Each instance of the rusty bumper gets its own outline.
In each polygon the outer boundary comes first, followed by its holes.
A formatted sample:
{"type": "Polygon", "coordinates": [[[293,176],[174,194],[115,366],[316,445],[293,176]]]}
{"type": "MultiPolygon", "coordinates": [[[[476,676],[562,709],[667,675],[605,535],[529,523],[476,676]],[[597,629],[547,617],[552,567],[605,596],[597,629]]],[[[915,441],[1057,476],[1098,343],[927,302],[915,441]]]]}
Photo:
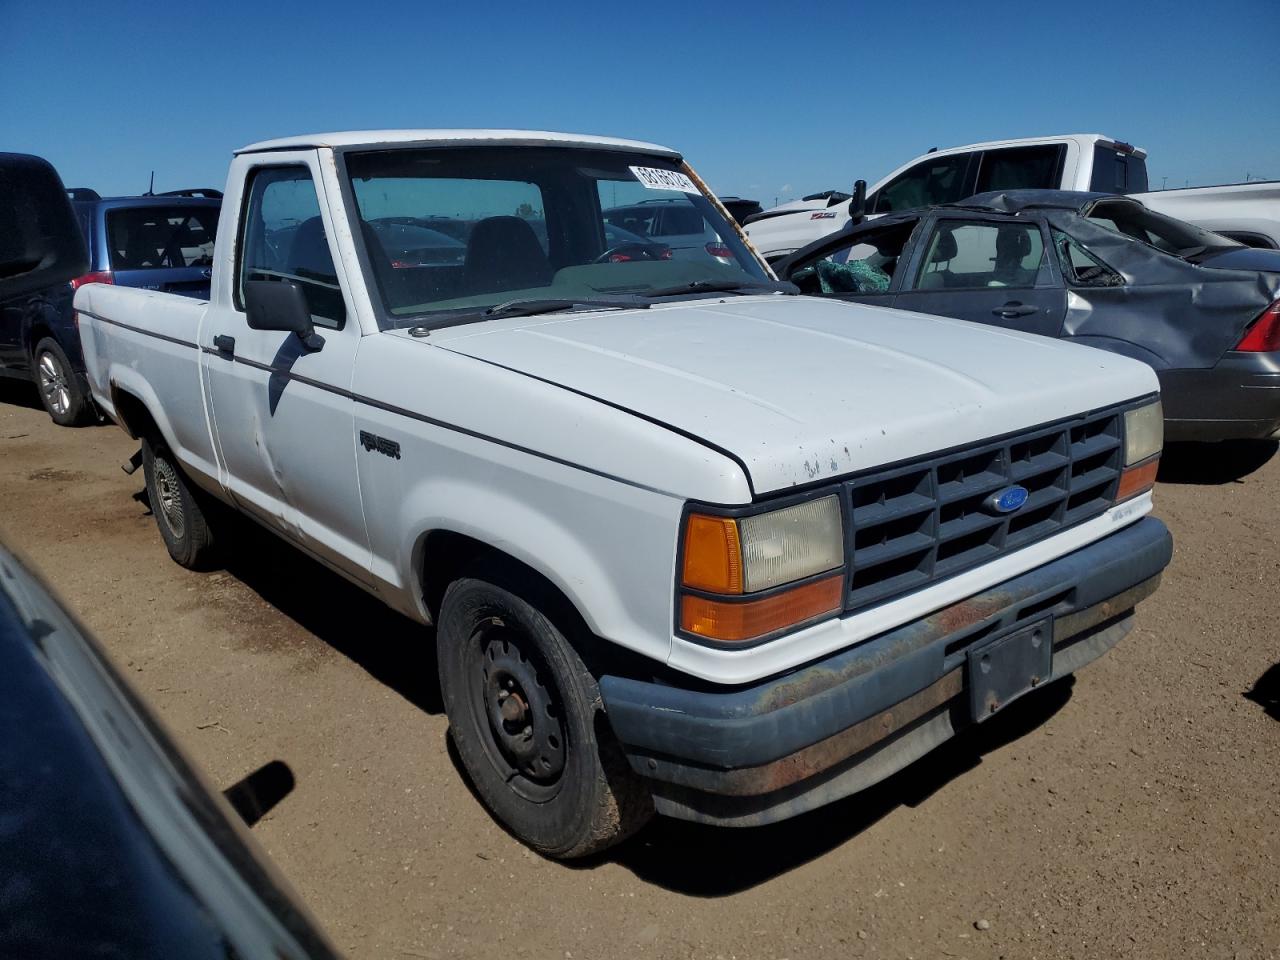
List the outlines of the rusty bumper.
{"type": "Polygon", "coordinates": [[[726,692],[694,690],[614,676],[601,677],[600,685],[608,716],[634,770],[649,779],[658,811],[685,819],[745,827],[785,819],[870,786],[922,756],[973,720],[965,692],[965,665],[969,650],[1024,623],[1052,616],[1053,648],[1051,680],[1067,675],[1112,647],[1131,627],[1133,607],[1155,589],[1172,553],[1172,539],[1161,521],[1149,517],[1091,545],[917,621],[902,626],[817,663],[763,683],[726,692]]]}

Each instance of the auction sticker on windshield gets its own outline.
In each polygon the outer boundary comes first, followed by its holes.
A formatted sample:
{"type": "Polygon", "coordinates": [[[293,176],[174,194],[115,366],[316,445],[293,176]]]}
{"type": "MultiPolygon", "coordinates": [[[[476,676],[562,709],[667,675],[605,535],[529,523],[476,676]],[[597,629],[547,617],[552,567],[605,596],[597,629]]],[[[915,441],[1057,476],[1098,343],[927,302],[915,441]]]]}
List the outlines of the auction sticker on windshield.
{"type": "Polygon", "coordinates": [[[693,194],[701,193],[688,176],[682,173],[663,169],[636,166],[628,167],[645,188],[656,190],[675,190],[693,194]]]}

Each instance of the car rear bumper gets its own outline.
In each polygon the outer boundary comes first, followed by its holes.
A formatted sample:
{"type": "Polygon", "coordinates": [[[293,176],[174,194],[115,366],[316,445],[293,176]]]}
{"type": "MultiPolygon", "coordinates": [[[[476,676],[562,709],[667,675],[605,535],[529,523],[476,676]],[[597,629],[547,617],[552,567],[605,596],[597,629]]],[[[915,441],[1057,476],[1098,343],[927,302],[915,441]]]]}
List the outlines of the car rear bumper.
{"type": "Polygon", "coordinates": [[[1244,439],[1263,439],[1274,436],[1280,428],[1280,353],[1255,353],[1229,352],[1214,367],[1202,370],[1173,370],[1159,372],[1166,419],[1166,439],[1172,441],[1210,441],[1244,439]]]}
{"type": "Polygon", "coordinates": [[[726,692],[687,689],[614,676],[601,677],[600,687],[610,721],[634,771],[649,779],[657,811],[679,818],[732,826],[752,826],[785,819],[869,787],[917,759],[973,721],[965,678],[969,652],[1008,632],[1040,621],[1052,626],[1052,664],[1047,681],[1065,676],[1104,653],[1130,630],[1134,605],[1154,591],[1172,554],[1172,539],[1162,522],[1149,517],[1095,543],[917,621],[902,626],[821,661],[766,682],[726,692]]]}

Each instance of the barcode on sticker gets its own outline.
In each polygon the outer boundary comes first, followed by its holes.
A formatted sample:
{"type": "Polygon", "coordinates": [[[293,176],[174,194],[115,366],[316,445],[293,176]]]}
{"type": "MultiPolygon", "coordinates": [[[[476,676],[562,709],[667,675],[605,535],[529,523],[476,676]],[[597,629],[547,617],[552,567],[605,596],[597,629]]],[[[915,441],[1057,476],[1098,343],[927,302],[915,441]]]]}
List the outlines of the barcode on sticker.
{"type": "Polygon", "coordinates": [[[701,193],[688,176],[680,172],[662,169],[636,166],[628,167],[645,188],[656,190],[674,190],[694,194],[701,193]]]}

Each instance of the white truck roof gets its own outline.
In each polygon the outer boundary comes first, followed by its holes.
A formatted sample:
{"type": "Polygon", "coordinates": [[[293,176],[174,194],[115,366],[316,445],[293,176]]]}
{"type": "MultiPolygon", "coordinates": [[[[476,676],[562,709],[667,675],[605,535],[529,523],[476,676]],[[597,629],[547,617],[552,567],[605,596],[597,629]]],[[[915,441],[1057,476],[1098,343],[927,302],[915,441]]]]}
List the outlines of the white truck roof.
{"type": "MultiPolygon", "coordinates": [[[[1077,133],[988,141],[954,146],[938,149],[932,152],[943,154],[1006,147],[1030,146],[1042,143],[1053,143],[1069,140],[1091,144],[1099,142],[1119,145],[1123,142],[1099,133],[1077,133]]],[[[1128,144],[1124,144],[1135,155],[1144,159],[1147,155],[1145,150],[1128,144]]]]}
{"type": "Polygon", "coordinates": [[[489,144],[506,143],[514,145],[561,145],[575,147],[605,147],[679,159],[681,155],[669,147],[640,141],[562,132],[506,129],[392,129],[330,132],[273,139],[248,145],[235,151],[237,155],[258,152],[325,147],[368,146],[385,144],[426,143],[489,144]]]}

